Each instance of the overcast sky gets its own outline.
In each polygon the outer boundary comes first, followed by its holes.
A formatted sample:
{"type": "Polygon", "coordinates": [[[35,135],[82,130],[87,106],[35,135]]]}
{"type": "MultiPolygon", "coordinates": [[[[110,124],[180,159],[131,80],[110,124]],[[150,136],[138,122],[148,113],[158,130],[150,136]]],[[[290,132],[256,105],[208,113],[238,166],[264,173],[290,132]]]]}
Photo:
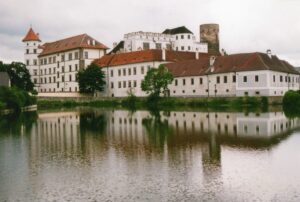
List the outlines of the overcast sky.
{"type": "Polygon", "coordinates": [[[33,29],[39,33],[43,42],[50,42],[83,33],[87,33],[111,48],[113,42],[120,41],[125,33],[136,31],[144,31],[161,32],[166,28],[172,28],[184,25],[193,32],[199,40],[199,25],[206,23],[218,23],[220,27],[220,47],[225,49],[228,54],[242,52],[265,52],[268,48],[275,54],[296,66],[300,66],[300,0],[172,0],[56,0],[28,0],[24,1],[16,0],[0,0],[0,60],[7,62],[14,61],[23,61],[23,45],[21,41],[32,23],[33,29]]]}

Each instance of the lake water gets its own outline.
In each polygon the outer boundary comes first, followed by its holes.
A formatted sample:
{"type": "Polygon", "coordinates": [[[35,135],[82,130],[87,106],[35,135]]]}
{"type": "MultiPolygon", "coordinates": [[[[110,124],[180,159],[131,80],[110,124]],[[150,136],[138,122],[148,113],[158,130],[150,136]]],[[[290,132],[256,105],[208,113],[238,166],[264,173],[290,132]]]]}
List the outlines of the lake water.
{"type": "Polygon", "coordinates": [[[119,109],[102,109],[83,108],[50,112],[28,113],[19,117],[9,116],[0,116],[0,201],[156,201],[300,201],[300,118],[288,119],[283,112],[244,113],[227,112],[174,111],[168,112],[130,111],[119,109]]]}

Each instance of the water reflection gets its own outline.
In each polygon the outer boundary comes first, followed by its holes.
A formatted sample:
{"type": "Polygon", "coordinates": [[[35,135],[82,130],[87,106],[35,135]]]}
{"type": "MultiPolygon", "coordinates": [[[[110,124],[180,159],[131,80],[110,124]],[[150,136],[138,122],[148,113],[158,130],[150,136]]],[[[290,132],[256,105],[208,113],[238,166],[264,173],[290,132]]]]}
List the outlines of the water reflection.
{"type": "MultiPolygon", "coordinates": [[[[31,200],[61,200],[86,200],[141,201],[148,200],[153,201],[182,200],[199,201],[198,199],[219,201],[226,200],[234,201],[247,199],[249,187],[239,193],[232,193],[229,184],[236,178],[241,178],[240,175],[228,177],[228,157],[244,156],[249,155],[245,159],[253,162],[253,171],[257,166],[251,155],[255,155],[263,161],[270,160],[264,156],[265,151],[269,151],[292,134],[292,131],[300,126],[300,120],[296,118],[290,119],[286,118],[283,112],[246,113],[222,112],[205,112],[183,111],[160,112],[138,111],[134,112],[118,109],[109,110],[84,108],[72,111],[52,112],[43,112],[13,121],[9,117],[0,120],[0,147],[1,183],[7,186],[0,188],[0,200],[16,200],[24,198],[31,200]],[[17,165],[20,171],[16,173],[13,168],[17,165]],[[11,138],[11,134],[21,134],[15,138],[11,138]],[[228,148],[232,148],[235,152],[231,154],[228,148]],[[13,150],[17,152],[8,153],[13,150]]],[[[265,193],[255,190],[249,194],[257,195],[259,200],[271,199],[265,193]]],[[[291,186],[287,183],[279,186],[291,186]]],[[[233,162],[231,169],[236,169],[233,162]]],[[[277,173],[270,172],[271,177],[277,173]]],[[[273,187],[267,184],[263,185],[273,187]]]]}

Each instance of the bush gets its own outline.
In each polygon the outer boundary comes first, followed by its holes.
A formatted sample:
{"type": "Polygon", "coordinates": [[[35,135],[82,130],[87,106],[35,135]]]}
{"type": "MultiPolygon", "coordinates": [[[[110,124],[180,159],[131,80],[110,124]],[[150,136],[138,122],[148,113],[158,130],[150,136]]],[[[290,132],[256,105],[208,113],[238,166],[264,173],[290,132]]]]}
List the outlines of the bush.
{"type": "Polygon", "coordinates": [[[5,109],[5,104],[4,103],[0,101],[0,110],[5,109]]]}
{"type": "Polygon", "coordinates": [[[300,95],[299,91],[295,91],[289,90],[291,91],[286,92],[283,98],[282,104],[283,102],[283,108],[286,115],[286,116],[290,117],[299,116],[300,114],[300,95]]]}

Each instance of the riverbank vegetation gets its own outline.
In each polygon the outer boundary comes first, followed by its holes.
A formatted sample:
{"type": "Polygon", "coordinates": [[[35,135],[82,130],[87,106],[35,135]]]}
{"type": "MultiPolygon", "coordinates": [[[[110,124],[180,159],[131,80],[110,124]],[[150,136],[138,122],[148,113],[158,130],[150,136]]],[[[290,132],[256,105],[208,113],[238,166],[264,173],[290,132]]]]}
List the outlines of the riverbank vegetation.
{"type": "Polygon", "coordinates": [[[108,98],[99,100],[95,99],[91,100],[70,100],[54,99],[54,98],[50,100],[46,99],[42,99],[38,100],[38,109],[64,108],[81,106],[102,107],[121,107],[131,109],[157,109],[162,110],[169,109],[171,110],[179,107],[186,108],[202,108],[225,109],[233,109],[252,108],[256,108],[267,109],[268,105],[268,97],[244,97],[222,98],[196,98],[164,97],[156,98],[155,102],[149,97],[138,97],[131,95],[126,98],[108,98]]]}
{"type": "Polygon", "coordinates": [[[295,91],[291,90],[287,92],[286,92],[283,98],[283,102],[282,103],[285,114],[289,117],[293,117],[300,116],[300,91],[295,91]]]}
{"type": "Polygon", "coordinates": [[[15,87],[11,88],[2,86],[1,88],[0,86],[0,110],[9,109],[19,112],[24,107],[36,104],[36,97],[34,96],[29,95],[29,93],[23,90],[19,89],[15,87]]]}

